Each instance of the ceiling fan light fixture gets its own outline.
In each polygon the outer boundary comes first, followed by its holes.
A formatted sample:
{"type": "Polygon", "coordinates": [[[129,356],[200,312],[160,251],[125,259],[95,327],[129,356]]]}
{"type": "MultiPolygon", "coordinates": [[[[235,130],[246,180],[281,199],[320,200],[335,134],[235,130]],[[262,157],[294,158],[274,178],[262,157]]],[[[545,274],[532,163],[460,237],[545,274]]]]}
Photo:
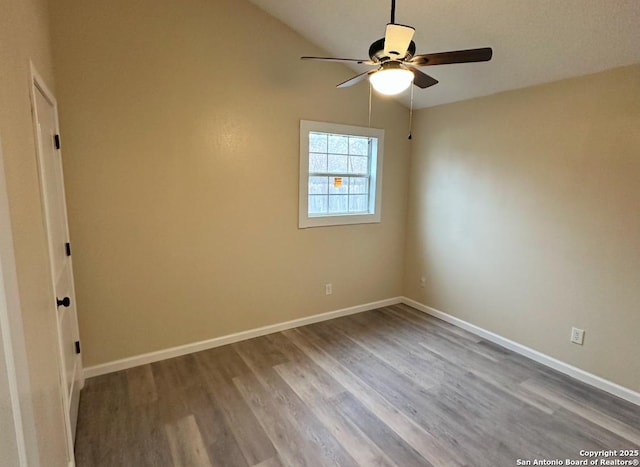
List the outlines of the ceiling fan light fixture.
{"type": "Polygon", "coordinates": [[[399,94],[411,86],[415,75],[409,70],[400,66],[400,64],[390,64],[387,66],[383,65],[382,69],[370,75],[369,80],[374,89],[381,94],[390,96],[399,94]]]}

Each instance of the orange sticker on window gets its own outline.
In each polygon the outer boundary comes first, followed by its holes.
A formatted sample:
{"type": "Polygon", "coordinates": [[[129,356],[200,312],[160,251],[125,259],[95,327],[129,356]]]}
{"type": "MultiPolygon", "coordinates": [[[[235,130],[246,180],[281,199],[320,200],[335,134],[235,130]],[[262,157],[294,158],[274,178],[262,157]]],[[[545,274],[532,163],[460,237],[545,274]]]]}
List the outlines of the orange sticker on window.
{"type": "Polygon", "coordinates": [[[334,188],[340,188],[342,185],[342,177],[335,177],[334,180],[334,188]]]}

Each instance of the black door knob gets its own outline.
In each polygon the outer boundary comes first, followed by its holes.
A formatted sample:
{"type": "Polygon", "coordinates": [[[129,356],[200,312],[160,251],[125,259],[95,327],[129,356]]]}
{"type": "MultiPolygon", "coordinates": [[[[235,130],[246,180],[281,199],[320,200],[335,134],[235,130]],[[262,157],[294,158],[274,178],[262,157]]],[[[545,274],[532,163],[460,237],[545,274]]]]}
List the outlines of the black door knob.
{"type": "Polygon", "coordinates": [[[57,307],[63,306],[64,307],[69,307],[71,302],[69,297],[65,297],[62,299],[56,298],[56,301],[57,307]]]}

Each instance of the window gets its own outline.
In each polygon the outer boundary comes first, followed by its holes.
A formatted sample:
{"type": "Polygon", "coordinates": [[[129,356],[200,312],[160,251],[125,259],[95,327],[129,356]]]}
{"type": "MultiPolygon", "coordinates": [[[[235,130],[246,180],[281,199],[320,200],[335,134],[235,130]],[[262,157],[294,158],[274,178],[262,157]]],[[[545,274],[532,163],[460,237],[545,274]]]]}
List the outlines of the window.
{"type": "Polygon", "coordinates": [[[301,120],[300,125],[300,165],[299,228],[323,226],[380,222],[382,163],[385,130],[301,120]]]}

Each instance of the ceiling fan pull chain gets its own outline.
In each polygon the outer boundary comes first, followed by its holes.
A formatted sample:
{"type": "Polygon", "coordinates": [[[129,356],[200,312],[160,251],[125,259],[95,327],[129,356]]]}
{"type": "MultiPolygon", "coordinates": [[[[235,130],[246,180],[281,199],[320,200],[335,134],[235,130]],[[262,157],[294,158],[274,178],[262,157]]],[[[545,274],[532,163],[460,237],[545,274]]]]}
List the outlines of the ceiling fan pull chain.
{"type": "Polygon", "coordinates": [[[370,82],[369,90],[369,94],[368,113],[368,126],[370,129],[371,125],[371,121],[372,105],[372,86],[370,82]]]}
{"type": "Polygon", "coordinates": [[[413,102],[413,95],[414,89],[413,91],[413,86],[411,86],[411,92],[410,90],[411,95],[410,102],[410,106],[409,125],[409,131],[408,140],[412,140],[412,122],[413,102]]]}

